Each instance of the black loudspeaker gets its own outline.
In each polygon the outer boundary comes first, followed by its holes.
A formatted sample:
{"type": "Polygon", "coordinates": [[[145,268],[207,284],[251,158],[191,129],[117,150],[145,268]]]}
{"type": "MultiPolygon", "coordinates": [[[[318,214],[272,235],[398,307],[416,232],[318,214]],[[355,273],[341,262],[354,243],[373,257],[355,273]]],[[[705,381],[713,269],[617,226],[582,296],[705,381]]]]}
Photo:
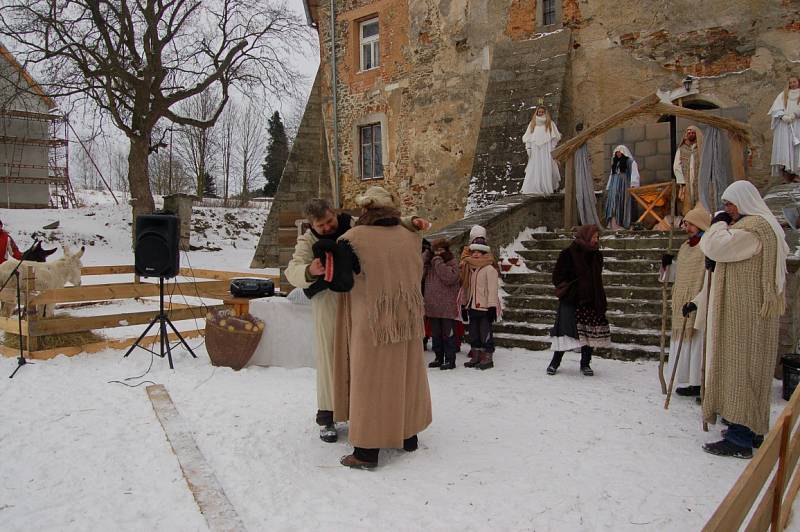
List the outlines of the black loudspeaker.
{"type": "Polygon", "coordinates": [[[138,215],[135,222],[136,240],[134,251],[135,259],[135,272],[141,276],[171,278],[177,276],[180,270],[179,249],[179,218],[172,214],[156,214],[138,215]]]}

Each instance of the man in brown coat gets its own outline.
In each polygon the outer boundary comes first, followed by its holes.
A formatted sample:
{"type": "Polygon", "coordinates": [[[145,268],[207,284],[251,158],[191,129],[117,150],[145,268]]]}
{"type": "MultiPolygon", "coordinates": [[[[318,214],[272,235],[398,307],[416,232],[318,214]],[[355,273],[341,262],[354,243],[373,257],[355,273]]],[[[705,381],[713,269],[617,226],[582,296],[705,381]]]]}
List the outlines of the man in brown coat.
{"type": "Polygon", "coordinates": [[[425,429],[432,421],[430,395],[422,347],[424,305],[420,289],[423,270],[420,235],[405,230],[399,224],[400,215],[393,196],[383,188],[373,186],[355,201],[364,210],[355,227],[340,237],[338,244],[351,252],[355,275],[352,291],[342,294],[338,308],[334,350],[334,416],[337,421],[349,421],[349,438],[355,451],[341,460],[342,465],[357,468],[377,467],[379,450],[383,448],[402,448],[410,452],[417,449],[417,433],[425,429]]]}

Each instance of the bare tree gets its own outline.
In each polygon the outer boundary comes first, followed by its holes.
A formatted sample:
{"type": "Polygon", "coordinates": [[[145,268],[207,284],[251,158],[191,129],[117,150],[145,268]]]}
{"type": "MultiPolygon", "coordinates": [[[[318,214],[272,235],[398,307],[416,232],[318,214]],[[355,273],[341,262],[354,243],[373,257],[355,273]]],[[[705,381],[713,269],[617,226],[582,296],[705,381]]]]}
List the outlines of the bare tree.
{"type": "Polygon", "coordinates": [[[261,162],[263,158],[265,142],[263,122],[263,111],[251,102],[238,122],[237,162],[241,173],[241,201],[246,202],[254,185],[254,181],[260,174],[261,162]]]}
{"type": "Polygon", "coordinates": [[[227,205],[231,186],[231,181],[233,166],[233,157],[236,132],[238,124],[239,114],[237,106],[231,102],[224,112],[221,121],[219,135],[219,150],[221,161],[223,180],[223,194],[224,204],[227,205]]]}
{"type": "MultiPolygon", "coordinates": [[[[202,198],[205,187],[205,176],[214,170],[218,145],[216,128],[212,125],[201,127],[190,126],[183,128],[175,143],[175,148],[182,164],[193,172],[196,185],[196,194],[202,198]]],[[[202,123],[208,123],[216,111],[216,99],[213,94],[207,91],[182,103],[178,109],[182,115],[202,123]]]]}
{"type": "Polygon", "coordinates": [[[111,181],[112,187],[122,192],[123,197],[127,197],[129,192],[127,157],[126,152],[119,148],[113,147],[108,150],[108,155],[111,181]]]}
{"type": "Polygon", "coordinates": [[[90,99],[130,140],[128,181],[134,202],[134,214],[153,211],[154,205],[148,171],[148,155],[154,146],[163,145],[163,138],[153,138],[153,132],[160,119],[166,119],[181,126],[206,127],[213,125],[228,101],[231,88],[238,87],[249,93],[259,89],[280,96],[292,93],[298,76],[285,59],[289,51],[309,41],[309,34],[300,19],[284,6],[248,0],[36,0],[17,0],[0,4],[0,35],[7,37],[18,47],[17,55],[26,66],[36,68],[45,91],[53,96],[90,99]],[[213,89],[215,96],[214,112],[207,118],[197,119],[182,115],[174,106],[213,89]]]}

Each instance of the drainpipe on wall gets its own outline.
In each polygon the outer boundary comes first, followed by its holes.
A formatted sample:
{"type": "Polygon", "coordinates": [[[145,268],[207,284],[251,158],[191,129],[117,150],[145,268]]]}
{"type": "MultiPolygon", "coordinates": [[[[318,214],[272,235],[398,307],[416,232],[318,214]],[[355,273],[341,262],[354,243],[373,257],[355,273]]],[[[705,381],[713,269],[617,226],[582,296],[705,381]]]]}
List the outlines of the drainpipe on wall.
{"type": "Polygon", "coordinates": [[[336,17],[335,8],[335,0],[330,0],[331,53],[332,83],[333,128],[334,173],[334,188],[333,192],[334,208],[341,208],[340,193],[339,172],[340,166],[338,142],[337,84],[336,53],[335,42],[336,38],[335,21],[336,17]]]}

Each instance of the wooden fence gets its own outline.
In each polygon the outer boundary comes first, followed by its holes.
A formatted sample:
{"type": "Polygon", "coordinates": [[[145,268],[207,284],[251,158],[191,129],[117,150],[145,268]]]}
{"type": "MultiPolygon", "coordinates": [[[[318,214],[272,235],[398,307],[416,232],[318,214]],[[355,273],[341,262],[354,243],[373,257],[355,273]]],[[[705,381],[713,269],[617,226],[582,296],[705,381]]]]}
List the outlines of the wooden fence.
{"type": "MultiPolygon", "coordinates": [[[[158,312],[157,309],[137,312],[105,313],[82,317],[72,316],[38,317],[35,312],[28,312],[21,321],[23,346],[26,358],[35,359],[49,359],[61,354],[71,356],[84,352],[95,352],[108,348],[121,349],[132,345],[138,336],[86,344],[48,349],[36,349],[42,336],[148,324],[158,312]]],[[[20,275],[20,286],[23,305],[30,308],[43,305],[58,305],[64,307],[79,307],[115,300],[136,299],[159,296],[159,284],[141,282],[135,275],[132,281],[43,290],[36,290],[33,269],[27,268],[20,275]]],[[[190,281],[173,280],[165,283],[165,292],[172,295],[217,300],[219,304],[209,305],[172,303],[164,306],[171,321],[203,319],[207,311],[236,306],[240,302],[229,293],[229,279],[236,277],[256,277],[273,279],[277,290],[279,280],[276,275],[253,273],[181,268],[180,275],[194,279],[190,281]]],[[[134,266],[129,265],[113,266],[93,266],[81,268],[81,276],[134,274],[134,266]]],[[[0,317],[0,329],[8,333],[19,334],[19,324],[16,317],[0,317]]],[[[6,287],[0,294],[3,304],[16,304],[16,288],[6,287]]],[[[18,356],[20,350],[0,345],[0,354],[9,357],[18,356]]],[[[193,328],[180,333],[187,339],[203,335],[203,329],[193,328]]],[[[146,343],[158,340],[154,334],[142,340],[146,343]]],[[[175,340],[174,333],[170,333],[170,339],[175,340]]]]}
{"type": "Polygon", "coordinates": [[[703,532],[729,532],[739,530],[743,527],[747,531],[763,531],[770,530],[774,532],[785,529],[790,517],[792,505],[800,488],[800,474],[797,470],[798,457],[800,457],[800,431],[797,426],[800,415],[800,387],[798,387],[762,444],[737,481],[705,526],[703,532]]]}

